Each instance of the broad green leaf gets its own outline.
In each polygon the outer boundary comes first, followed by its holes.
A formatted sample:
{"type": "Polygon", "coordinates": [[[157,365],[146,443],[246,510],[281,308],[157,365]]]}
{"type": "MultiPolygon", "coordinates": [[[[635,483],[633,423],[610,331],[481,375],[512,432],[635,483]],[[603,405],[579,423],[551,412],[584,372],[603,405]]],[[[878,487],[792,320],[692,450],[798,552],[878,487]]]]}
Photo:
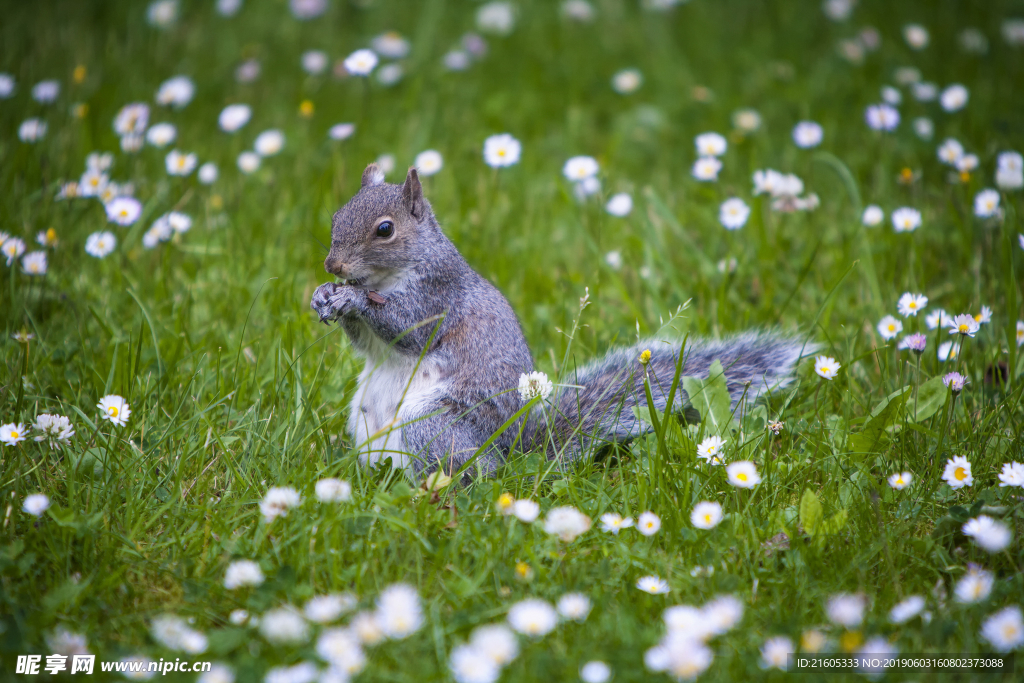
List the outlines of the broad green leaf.
{"type": "Polygon", "coordinates": [[[846,509],[841,509],[826,522],[821,525],[821,533],[824,535],[833,535],[840,532],[846,525],[848,516],[846,509]]]}
{"type": "Polygon", "coordinates": [[[704,379],[688,376],[682,378],[683,387],[687,394],[689,402],[702,416],[706,434],[726,437],[732,417],[731,410],[731,404],[723,368],[720,361],[716,360],[711,365],[708,378],[704,379]]]}
{"type": "Polygon", "coordinates": [[[801,498],[799,510],[799,517],[800,523],[806,533],[810,536],[815,536],[822,519],[823,515],[821,503],[815,493],[808,489],[806,489],[801,498]]]}
{"type": "Polygon", "coordinates": [[[918,389],[916,405],[912,394],[908,399],[907,412],[911,420],[920,423],[932,417],[945,403],[949,393],[948,389],[943,383],[941,377],[937,376],[921,384],[918,389]]]}
{"type": "Polygon", "coordinates": [[[885,398],[872,412],[871,418],[860,432],[850,436],[847,442],[847,449],[852,454],[858,454],[878,452],[888,441],[885,433],[886,429],[896,422],[911,393],[911,386],[906,386],[885,398]]]}

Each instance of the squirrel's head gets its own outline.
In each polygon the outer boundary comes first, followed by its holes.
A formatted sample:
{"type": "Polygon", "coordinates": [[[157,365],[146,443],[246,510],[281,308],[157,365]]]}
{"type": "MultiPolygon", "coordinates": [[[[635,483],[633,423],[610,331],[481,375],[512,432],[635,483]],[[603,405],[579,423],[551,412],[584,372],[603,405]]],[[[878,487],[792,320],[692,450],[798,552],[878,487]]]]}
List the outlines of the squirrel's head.
{"type": "Polygon", "coordinates": [[[403,272],[422,260],[425,253],[429,253],[428,242],[434,239],[439,231],[428,202],[423,196],[422,187],[415,168],[411,168],[403,185],[384,183],[384,172],[375,164],[371,164],[364,170],[360,191],[334,214],[332,225],[332,244],[325,262],[325,269],[340,278],[367,289],[379,289],[402,277],[403,272]]]}

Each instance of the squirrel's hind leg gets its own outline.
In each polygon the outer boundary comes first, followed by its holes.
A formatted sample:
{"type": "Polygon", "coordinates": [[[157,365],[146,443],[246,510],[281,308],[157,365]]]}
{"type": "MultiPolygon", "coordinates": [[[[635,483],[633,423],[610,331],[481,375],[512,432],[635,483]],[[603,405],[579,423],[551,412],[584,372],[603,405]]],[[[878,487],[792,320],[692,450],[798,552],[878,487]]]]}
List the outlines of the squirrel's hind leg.
{"type": "MultiPolygon", "coordinates": [[[[413,466],[421,477],[439,470],[450,476],[454,476],[471,460],[488,437],[481,435],[468,420],[458,420],[452,414],[442,413],[406,423],[403,427],[403,438],[405,449],[414,455],[413,466]]],[[[462,473],[463,484],[477,477],[492,475],[505,462],[499,451],[493,446],[481,453],[462,473]]]]}

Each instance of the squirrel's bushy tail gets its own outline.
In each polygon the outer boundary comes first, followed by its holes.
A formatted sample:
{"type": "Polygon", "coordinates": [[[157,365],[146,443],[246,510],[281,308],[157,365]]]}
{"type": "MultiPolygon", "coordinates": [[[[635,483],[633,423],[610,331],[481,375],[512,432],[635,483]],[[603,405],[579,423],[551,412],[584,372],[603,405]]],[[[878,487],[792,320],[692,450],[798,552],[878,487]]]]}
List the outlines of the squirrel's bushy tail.
{"type": "MultiPolygon", "coordinates": [[[[544,446],[550,457],[569,461],[608,443],[627,441],[644,433],[648,428],[636,418],[632,407],[647,405],[644,384],[644,371],[638,359],[644,350],[650,350],[651,357],[647,367],[655,409],[665,411],[683,340],[677,339],[649,339],[632,346],[612,350],[605,357],[562,376],[563,386],[550,398],[546,415],[534,423],[533,435],[535,447],[544,446]]],[[[796,364],[800,358],[813,352],[817,347],[800,338],[765,332],[751,332],[720,340],[687,340],[684,352],[682,376],[706,378],[715,359],[721,362],[734,408],[741,399],[752,401],[762,394],[785,386],[791,381],[796,364]]],[[[689,399],[680,384],[675,393],[673,411],[681,411],[689,399]]]]}

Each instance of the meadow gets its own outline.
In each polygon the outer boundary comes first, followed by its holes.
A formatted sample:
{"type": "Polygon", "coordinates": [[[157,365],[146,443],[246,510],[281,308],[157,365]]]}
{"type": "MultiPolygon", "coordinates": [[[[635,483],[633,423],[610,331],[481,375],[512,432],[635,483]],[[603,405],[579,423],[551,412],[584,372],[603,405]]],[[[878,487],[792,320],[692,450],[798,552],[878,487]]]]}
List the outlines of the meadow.
{"type": "MultiPolygon", "coordinates": [[[[15,680],[18,655],[95,654],[98,661],[216,662],[206,674],[168,672],[168,680],[239,682],[786,680],[790,653],[997,655],[1024,647],[1024,353],[1024,230],[1020,217],[1024,179],[1024,4],[1013,0],[966,2],[628,0],[476,2],[468,0],[190,0],[75,2],[7,3],[0,38],[0,321],[0,679],[15,680]],[[731,411],[722,378],[681,377],[697,420],[640,412],[653,433],[567,469],[537,453],[514,453],[495,476],[466,484],[359,465],[345,420],[361,364],[339,327],[319,324],[308,303],[324,272],[332,214],[358,190],[363,167],[376,160],[396,184],[415,163],[445,235],[513,304],[539,370],[559,384],[579,365],[649,334],[715,338],[754,329],[782,329],[818,344],[787,388],[731,411]],[[505,133],[515,164],[485,154],[485,140],[505,133]],[[754,487],[736,480],[736,463],[754,469],[754,487]]],[[[954,673],[844,672],[832,679],[953,680],[954,673]]]]}

